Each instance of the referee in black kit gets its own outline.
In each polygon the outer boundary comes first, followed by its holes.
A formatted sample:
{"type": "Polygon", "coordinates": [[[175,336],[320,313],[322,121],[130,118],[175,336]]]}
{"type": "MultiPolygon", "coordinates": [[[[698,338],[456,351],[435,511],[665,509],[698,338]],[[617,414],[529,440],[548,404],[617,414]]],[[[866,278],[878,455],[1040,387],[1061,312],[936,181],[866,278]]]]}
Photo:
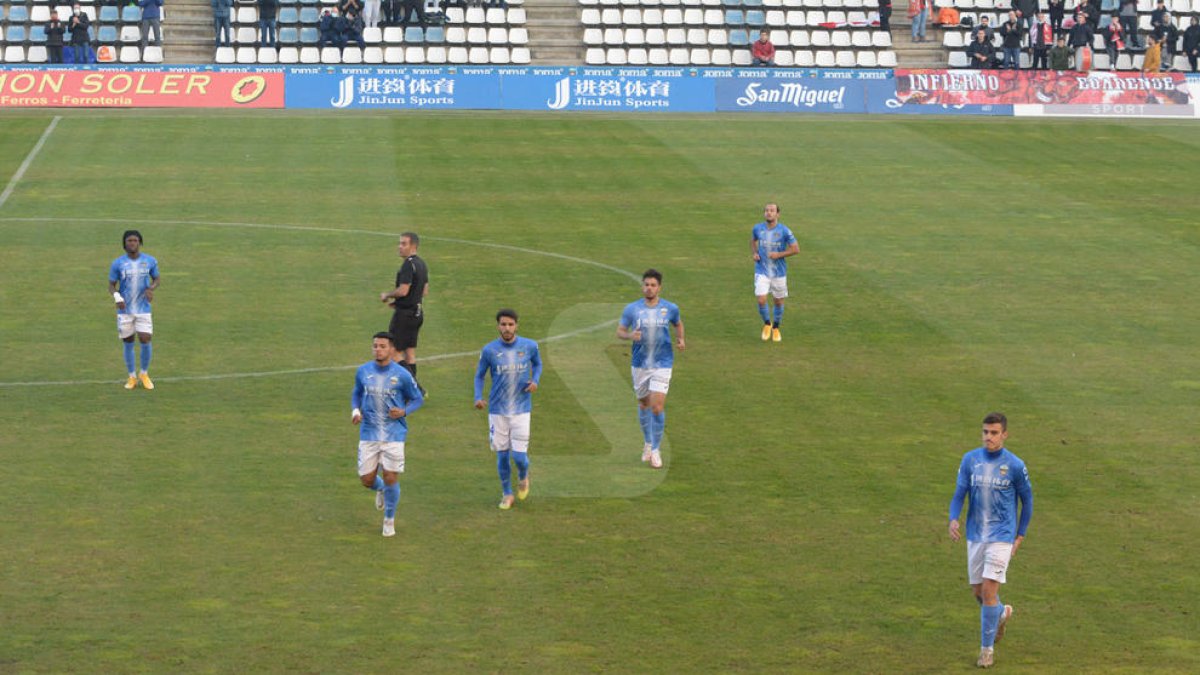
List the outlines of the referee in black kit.
{"type": "MultiPolygon", "coordinates": [[[[401,233],[398,245],[398,254],[404,260],[396,276],[395,289],[380,294],[380,301],[388,304],[390,300],[395,311],[388,330],[394,338],[397,362],[407,368],[416,380],[417,366],[415,360],[415,351],[418,344],[418,335],[424,319],[423,300],[428,291],[428,270],[424,261],[417,255],[419,236],[412,232],[401,233]]],[[[418,384],[423,396],[426,391],[418,384]]]]}

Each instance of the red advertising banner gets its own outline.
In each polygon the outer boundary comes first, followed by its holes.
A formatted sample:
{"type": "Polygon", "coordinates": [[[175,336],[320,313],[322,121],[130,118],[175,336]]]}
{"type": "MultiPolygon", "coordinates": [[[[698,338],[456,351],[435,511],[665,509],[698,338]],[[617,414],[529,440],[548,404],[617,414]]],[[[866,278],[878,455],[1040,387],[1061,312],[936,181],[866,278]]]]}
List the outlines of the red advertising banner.
{"type": "Polygon", "coordinates": [[[1068,72],[1032,70],[915,70],[895,69],[896,99],[908,104],[928,104],[951,105],[975,104],[1090,105],[1191,106],[1193,102],[1184,73],[1090,72],[1068,72]]]}
{"type": "Polygon", "coordinates": [[[47,70],[0,70],[0,107],[122,107],[221,108],[283,108],[285,103],[284,89],[285,75],[278,72],[171,72],[104,70],[47,70]]]}

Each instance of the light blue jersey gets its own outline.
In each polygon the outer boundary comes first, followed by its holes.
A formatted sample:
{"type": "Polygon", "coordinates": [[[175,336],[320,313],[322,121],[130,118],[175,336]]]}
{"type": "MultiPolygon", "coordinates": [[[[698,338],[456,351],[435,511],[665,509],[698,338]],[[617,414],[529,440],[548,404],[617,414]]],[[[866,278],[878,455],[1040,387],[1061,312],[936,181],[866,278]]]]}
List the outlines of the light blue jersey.
{"type": "Polygon", "coordinates": [[[151,314],[151,304],[145,297],[145,292],[153,280],[158,279],[159,273],[156,258],[141,252],[136,259],[132,259],[126,254],[114,260],[110,268],[109,281],[118,283],[118,291],[124,300],[125,306],[124,310],[118,310],[118,314],[151,314]]]}
{"type": "Polygon", "coordinates": [[[797,242],[792,232],[786,225],[777,222],[775,228],[769,228],[765,222],[760,222],[752,228],[752,238],[758,242],[758,250],[759,260],[755,262],[755,273],[770,278],[779,278],[786,277],[787,271],[787,258],[780,258],[772,260],[767,257],[770,252],[781,253],[797,242]]]}
{"type": "Polygon", "coordinates": [[[966,523],[967,541],[981,543],[1001,542],[1010,543],[1018,536],[1024,536],[1032,515],[1033,507],[1032,488],[1027,469],[1022,460],[1005,448],[993,453],[980,446],[964,455],[959,469],[954,496],[951,502],[949,517],[954,520],[960,517],[964,499],[969,495],[969,505],[966,523]],[[1021,505],[1018,523],[1018,500],[1021,505]]]}
{"type": "Polygon", "coordinates": [[[358,368],[351,400],[352,408],[361,410],[360,440],[402,442],[406,439],[408,415],[422,406],[423,398],[413,378],[407,369],[394,362],[382,367],[371,361],[358,368]],[[398,419],[389,418],[389,411],[392,407],[406,410],[406,415],[398,419]]]}
{"type": "Polygon", "coordinates": [[[644,298],[630,304],[624,309],[619,324],[628,331],[638,330],[642,332],[641,340],[632,342],[632,368],[671,368],[673,364],[673,353],[672,340],[669,326],[679,326],[680,316],[678,306],[660,297],[653,307],[647,305],[644,298]]]}
{"type": "Polygon", "coordinates": [[[517,336],[512,343],[506,343],[500,337],[489,343],[482,349],[474,382],[474,400],[482,400],[485,375],[491,373],[492,384],[488,400],[488,414],[511,415],[531,412],[531,393],[525,390],[531,382],[539,385],[542,372],[542,364],[537,343],[533,340],[517,336]]]}

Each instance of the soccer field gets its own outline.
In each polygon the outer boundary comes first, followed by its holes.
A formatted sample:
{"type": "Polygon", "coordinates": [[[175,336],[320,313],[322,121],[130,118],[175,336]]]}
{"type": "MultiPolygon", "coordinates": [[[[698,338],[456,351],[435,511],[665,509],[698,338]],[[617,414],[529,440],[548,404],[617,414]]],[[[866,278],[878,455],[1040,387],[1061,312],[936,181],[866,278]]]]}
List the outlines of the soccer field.
{"type": "Polygon", "coordinates": [[[980,419],[992,409],[1009,414],[1011,449],[1029,465],[1037,508],[1002,595],[1018,612],[996,654],[997,668],[1019,672],[1200,671],[1199,462],[1195,449],[1200,386],[1200,163],[1200,127],[1186,123],[798,116],[650,116],[521,114],[66,113],[31,157],[54,113],[0,112],[0,189],[25,165],[0,213],[0,672],[501,672],[941,672],[971,669],[978,651],[979,611],[965,583],[965,548],[946,537],[946,513],[961,453],[978,445],[980,419]],[[412,417],[395,539],[382,539],[372,496],[357,483],[349,399],[354,367],[370,359],[370,336],[390,319],[377,297],[394,279],[398,233],[419,231],[432,282],[418,356],[430,401],[412,417]],[[502,513],[484,413],[473,409],[471,384],[479,347],[495,337],[494,312],[505,305],[521,311],[521,334],[541,341],[547,369],[534,399],[531,498],[502,513]],[[639,297],[638,276],[651,265],[664,273],[663,297],[680,305],[689,348],[677,356],[667,410],[666,469],[656,472],[639,463],[641,440],[628,381],[628,344],[612,337],[621,307],[639,297]],[[126,228],[140,229],[163,274],[154,305],[154,391],[127,391],[106,274],[126,228]],[[760,342],[747,238],[768,199],[799,238],[781,344],[760,342]]]}

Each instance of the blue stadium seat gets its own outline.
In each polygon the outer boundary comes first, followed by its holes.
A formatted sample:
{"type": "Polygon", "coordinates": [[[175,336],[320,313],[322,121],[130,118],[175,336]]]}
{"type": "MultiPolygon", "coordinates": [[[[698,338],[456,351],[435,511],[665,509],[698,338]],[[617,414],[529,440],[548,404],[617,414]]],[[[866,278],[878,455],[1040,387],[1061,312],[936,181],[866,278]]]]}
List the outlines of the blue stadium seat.
{"type": "Polygon", "coordinates": [[[26,35],[24,25],[10,25],[6,31],[5,38],[7,42],[19,44],[25,41],[26,35]]]}
{"type": "Polygon", "coordinates": [[[135,5],[125,5],[121,11],[121,21],[128,23],[135,23],[140,21],[141,15],[140,8],[135,5]]]}
{"type": "Polygon", "coordinates": [[[306,24],[316,24],[319,20],[318,10],[314,7],[303,7],[299,13],[299,22],[306,24]]]}
{"type": "Polygon", "coordinates": [[[4,4],[0,4],[0,20],[1,22],[4,18],[5,14],[5,8],[4,4]]]}
{"type": "Polygon", "coordinates": [[[300,43],[308,45],[314,45],[317,43],[319,34],[318,29],[314,27],[305,27],[300,30],[300,43]]]}
{"type": "Polygon", "coordinates": [[[294,7],[284,7],[279,9],[278,18],[278,23],[283,24],[290,24],[297,23],[299,19],[298,10],[294,7]]]}
{"type": "Polygon", "coordinates": [[[734,26],[743,25],[745,22],[744,13],[739,10],[726,10],[725,23],[728,25],[734,26]]]}
{"type": "Polygon", "coordinates": [[[760,10],[752,10],[746,12],[745,19],[745,23],[750,26],[759,27],[763,26],[765,22],[764,12],[760,10]]]}
{"type": "Polygon", "coordinates": [[[28,40],[32,42],[37,43],[44,43],[46,39],[45,29],[44,25],[39,24],[31,26],[28,40]]]}
{"type": "Polygon", "coordinates": [[[296,43],[298,39],[298,30],[294,27],[285,27],[279,28],[278,37],[280,43],[285,43],[289,44],[296,43]]]}
{"type": "Polygon", "coordinates": [[[99,42],[107,44],[116,43],[118,35],[116,27],[111,25],[100,26],[98,33],[99,42]]]}
{"type": "Polygon", "coordinates": [[[740,7],[742,3],[741,4],[741,0],[722,0],[723,4],[727,7],[740,7]]]}
{"type": "Polygon", "coordinates": [[[420,27],[410,26],[405,28],[404,39],[404,43],[415,44],[421,44],[424,40],[424,35],[422,30],[420,27]]]}
{"type": "Polygon", "coordinates": [[[100,7],[99,21],[103,23],[116,23],[119,19],[119,11],[117,7],[112,5],[105,5],[100,7]]]}
{"type": "Polygon", "coordinates": [[[445,31],[443,27],[439,26],[431,26],[425,29],[425,43],[435,43],[439,44],[445,42],[445,31]]]}
{"type": "Polygon", "coordinates": [[[11,6],[9,10],[8,20],[14,23],[28,21],[29,19],[29,13],[27,8],[23,5],[19,5],[11,6]]]}
{"type": "Polygon", "coordinates": [[[748,46],[750,42],[747,31],[743,30],[734,30],[729,32],[729,45],[736,47],[741,47],[748,46]]]}
{"type": "Polygon", "coordinates": [[[759,7],[763,5],[763,0],[742,0],[742,5],[748,7],[759,7]]]}
{"type": "Polygon", "coordinates": [[[318,0],[301,0],[299,1],[303,4],[314,4],[314,5],[318,3],[318,0]]]}

